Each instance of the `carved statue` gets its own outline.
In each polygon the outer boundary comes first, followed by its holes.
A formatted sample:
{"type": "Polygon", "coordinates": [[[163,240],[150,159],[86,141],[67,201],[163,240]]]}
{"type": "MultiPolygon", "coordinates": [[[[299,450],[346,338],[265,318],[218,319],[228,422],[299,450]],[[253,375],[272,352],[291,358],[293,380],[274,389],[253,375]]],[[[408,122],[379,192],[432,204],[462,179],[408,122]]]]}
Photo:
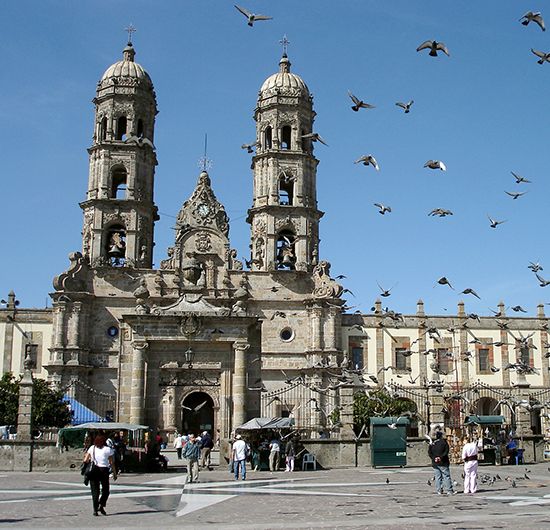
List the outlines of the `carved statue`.
{"type": "Polygon", "coordinates": [[[141,314],[147,314],[150,312],[150,308],[146,303],[147,299],[151,296],[147,286],[145,278],[140,278],[140,286],[134,290],[133,295],[136,300],[136,313],[141,314]]]}
{"type": "Polygon", "coordinates": [[[282,267],[286,267],[293,268],[296,262],[296,258],[294,246],[295,245],[296,239],[292,241],[286,236],[282,235],[280,240],[282,243],[278,251],[277,260],[278,266],[282,267]]]}
{"type": "Polygon", "coordinates": [[[182,264],[181,268],[184,281],[187,285],[196,285],[200,278],[203,273],[203,270],[199,261],[196,259],[194,253],[188,258],[182,260],[182,264]]]}
{"type": "Polygon", "coordinates": [[[330,262],[322,260],[314,269],[313,272],[314,289],[312,294],[314,298],[337,298],[343,293],[343,287],[330,277],[330,262]]]}

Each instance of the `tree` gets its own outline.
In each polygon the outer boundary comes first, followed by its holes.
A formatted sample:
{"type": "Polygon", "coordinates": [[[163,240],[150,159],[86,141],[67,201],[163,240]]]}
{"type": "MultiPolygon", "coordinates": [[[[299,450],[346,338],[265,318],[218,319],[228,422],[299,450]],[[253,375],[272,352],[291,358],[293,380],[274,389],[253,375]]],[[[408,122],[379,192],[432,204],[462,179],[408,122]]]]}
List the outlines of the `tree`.
{"type": "Polygon", "coordinates": [[[70,423],[72,418],[72,414],[67,404],[63,399],[63,391],[53,390],[47,381],[40,379],[34,379],[33,392],[33,428],[52,427],[63,427],[70,423]]]}
{"type": "Polygon", "coordinates": [[[2,377],[0,380],[0,425],[16,425],[17,421],[18,408],[19,384],[18,380],[11,373],[7,372],[2,377]]]}
{"type": "Polygon", "coordinates": [[[357,392],[354,396],[354,403],[353,405],[355,430],[358,434],[364,425],[367,430],[370,423],[370,417],[396,417],[407,411],[411,411],[411,401],[404,398],[395,397],[390,394],[384,389],[379,389],[368,393],[362,392],[357,392]]]}

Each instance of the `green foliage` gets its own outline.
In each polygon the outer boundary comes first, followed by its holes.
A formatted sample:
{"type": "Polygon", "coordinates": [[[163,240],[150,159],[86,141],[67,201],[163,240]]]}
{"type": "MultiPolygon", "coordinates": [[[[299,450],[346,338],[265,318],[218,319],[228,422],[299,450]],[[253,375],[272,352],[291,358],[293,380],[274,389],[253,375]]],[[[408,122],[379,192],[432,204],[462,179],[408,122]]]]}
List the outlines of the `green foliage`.
{"type": "Polygon", "coordinates": [[[19,385],[18,380],[9,372],[4,374],[0,380],[0,425],[15,425],[17,422],[19,385]]]}
{"type": "Polygon", "coordinates": [[[380,389],[367,393],[363,392],[359,392],[354,395],[354,403],[353,405],[355,429],[358,434],[364,424],[367,433],[370,422],[370,417],[397,417],[407,411],[411,410],[411,401],[398,397],[394,397],[388,393],[385,389],[380,389]]]}
{"type": "MultiPolygon", "coordinates": [[[[72,416],[67,404],[63,402],[63,392],[53,390],[47,381],[40,379],[34,379],[33,390],[33,427],[36,429],[44,427],[63,427],[70,423],[72,416]]],[[[17,420],[19,401],[19,393],[20,379],[15,377],[10,373],[5,373],[0,380],[0,425],[17,425],[17,420]]]]}
{"type": "Polygon", "coordinates": [[[40,379],[35,379],[33,387],[33,428],[50,427],[63,427],[70,423],[72,415],[67,405],[63,400],[63,392],[52,389],[47,381],[40,379]]]}

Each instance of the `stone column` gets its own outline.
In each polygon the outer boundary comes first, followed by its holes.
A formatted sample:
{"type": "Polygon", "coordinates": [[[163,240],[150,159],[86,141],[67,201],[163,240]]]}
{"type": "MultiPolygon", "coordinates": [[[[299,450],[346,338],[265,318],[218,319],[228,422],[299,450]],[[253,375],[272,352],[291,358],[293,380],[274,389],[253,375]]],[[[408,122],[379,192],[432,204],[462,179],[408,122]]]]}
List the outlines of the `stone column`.
{"type": "MultiPolygon", "coordinates": [[[[516,435],[521,438],[524,436],[528,436],[532,435],[531,426],[531,412],[524,407],[517,406],[515,407],[516,421],[516,435]]],[[[527,382],[524,374],[518,374],[518,381],[515,386],[517,390],[519,400],[529,402],[530,398],[530,383],[527,382]]]]}
{"type": "Polygon", "coordinates": [[[63,338],[64,324],[64,318],[66,306],[66,302],[54,302],[53,306],[54,308],[53,332],[54,338],[54,349],[62,349],[64,346],[63,338]]]}
{"type": "Polygon", "coordinates": [[[68,316],[67,333],[67,347],[71,349],[79,349],[80,312],[81,313],[82,306],[81,302],[74,302],[71,308],[68,316]]]}
{"type": "Polygon", "coordinates": [[[311,325],[310,332],[310,342],[311,350],[315,352],[319,352],[322,348],[322,340],[321,321],[322,309],[317,307],[313,307],[310,312],[310,321],[311,325]]]}
{"type": "Polygon", "coordinates": [[[33,385],[32,373],[30,368],[25,368],[23,376],[20,382],[19,395],[18,415],[17,422],[17,441],[31,441],[32,423],[32,407],[33,385]]]}
{"type": "Polygon", "coordinates": [[[145,404],[144,400],[145,380],[145,370],[146,350],[149,346],[147,342],[143,341],[136,341],[132,343],[133,352],[132,359],[132,381],[130,403],[130,423],[143,424],[144,420],[144,416],[145,404]]]}
{"type": "Polygon", "coordinates": [[[247,390],[246,385],[246,352],[250,346],[248,342],[244,341],[236,341],[233,346],[235,354],[234,357],[234,368],[232,396],[233,400],[233,429],[241,425],[246,422],[246,394],[247,390]]]}
{"type": "Polygon", "coordinates": [[[347,385],[340,387],[340,421],[342,425],[340,431],[340,438],[345,439],[354,438],[355,434],[353,428],[354,424],[353,405],[354,397],[353,399],[355,389],[353,385],[347,385]]]}
{"type": "Polygon", "coordinates": [[[418,319],[418,351],[420,352],[418,356],[419,361],[419,385],[423,384],[428,379],[427,362],[427,356],[422,353],[426,350],[426,333],[425,326],[421,324],[424,322],[425,315],[423,299],[419,299],[417,302],[417,308],[416,315],[418,319]]]}
{"type": "Polygon", "coordinates": [[[444,406],[444,402],[442,390],[442,387],[436,386],[429,388],[428,393],[428,399],[430,402],[430,422],[432,431],[435,424],[439,424],[444,425],[444,419],[445,415],[443,411],[444,406]]]}
{"type": "Polygon", "coordinates": [[[164,419],[164,428],[168,430],[176,430],[176,386],[168,386],[166,389],[166,393],[165,397],[166,401],[166,415],[164,419]]]}

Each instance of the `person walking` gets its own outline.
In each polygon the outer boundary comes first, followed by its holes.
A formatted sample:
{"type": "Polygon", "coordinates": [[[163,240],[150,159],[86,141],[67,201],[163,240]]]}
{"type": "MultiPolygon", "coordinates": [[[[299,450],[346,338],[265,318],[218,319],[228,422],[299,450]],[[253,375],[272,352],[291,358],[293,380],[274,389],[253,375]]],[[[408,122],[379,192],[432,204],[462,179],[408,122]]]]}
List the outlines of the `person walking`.
{"type": "Polygon", "coordinates": [[[462,450],[462,459],[464,463],[464,494],[472,494],[476,493],[477,489],[478,454],[478,443],[472,436],[470,439],[466,438],[465,441],[466,442],[462,450]]]}
{"type": "Polygon", "coordinates": [[[273,438],[269,445],[270,452],[269,459],[270,472],[278,471],[279,467],[280,447],[280,442],[277,438],[273,438]]]}
{"type": "Polygon", "coordinates": [[[187,442],[183,451],[183,457],[187,459],[188,463],[188,474],[186,483],[198,482],[199,474],[199,460],[201,452],[200,444],[197,442],[194,434],[189,434],[187,442]]]}
{"type": "Polygon", "coordinates": [[[110,491],[109,484],[109,466],[111,466],[114,481],[118,478],[114,460],[114,451],[106,443],[106,438],[103,434],[95,437],[93,445],[87,451],[83,459],[84,463],[93,462],[95,468],[89,478],[93,507],[93,515],[98,517],[98,511],[104,515],[107,515],[105,508],[110,491]]]}
{"type": "Polygon", "coordinates": [[[443,431],[436,431],[436,440],[429,445],[428,453],[432,461],[432,466],[434,470],[436,491],[437,494],[442,494],[445,487],[447,495],[452,495],[457,494],[453,489],[450,473],[449,448],[448,442],[443,437],[443,431]]]}
{"type": "Polygon", "coordinates": [[[286,461],[286,467],[285,472],[293,472],[294,469],[296,450],[294,439],[291,437],[287,443],[285,447],[286,461]]]}
{"type": "Polygon", "coordinates": [[[248,455],[247,445],[240,434],[236,434],[236,439],[232,447],[232,458],[234,469],[235,480],[239,480],[239,472],[241,473],[242,481],[246,480],[246,459],[248,455]]]}
{"type": "Polygon", "coordinates": [[[214,443],[211,437],[207,431],[202,432],[201,445],[201,467],[204,469],[206,466],[211,471],[211,452],[214,446],[214,443]]]}
{"type": "Polygon", "coordinates": [[[174,442],[174,447],[177,453],[177,457],[180,461],[182,458],[183,439],[182,435],[176,432],[174,442]]]}

